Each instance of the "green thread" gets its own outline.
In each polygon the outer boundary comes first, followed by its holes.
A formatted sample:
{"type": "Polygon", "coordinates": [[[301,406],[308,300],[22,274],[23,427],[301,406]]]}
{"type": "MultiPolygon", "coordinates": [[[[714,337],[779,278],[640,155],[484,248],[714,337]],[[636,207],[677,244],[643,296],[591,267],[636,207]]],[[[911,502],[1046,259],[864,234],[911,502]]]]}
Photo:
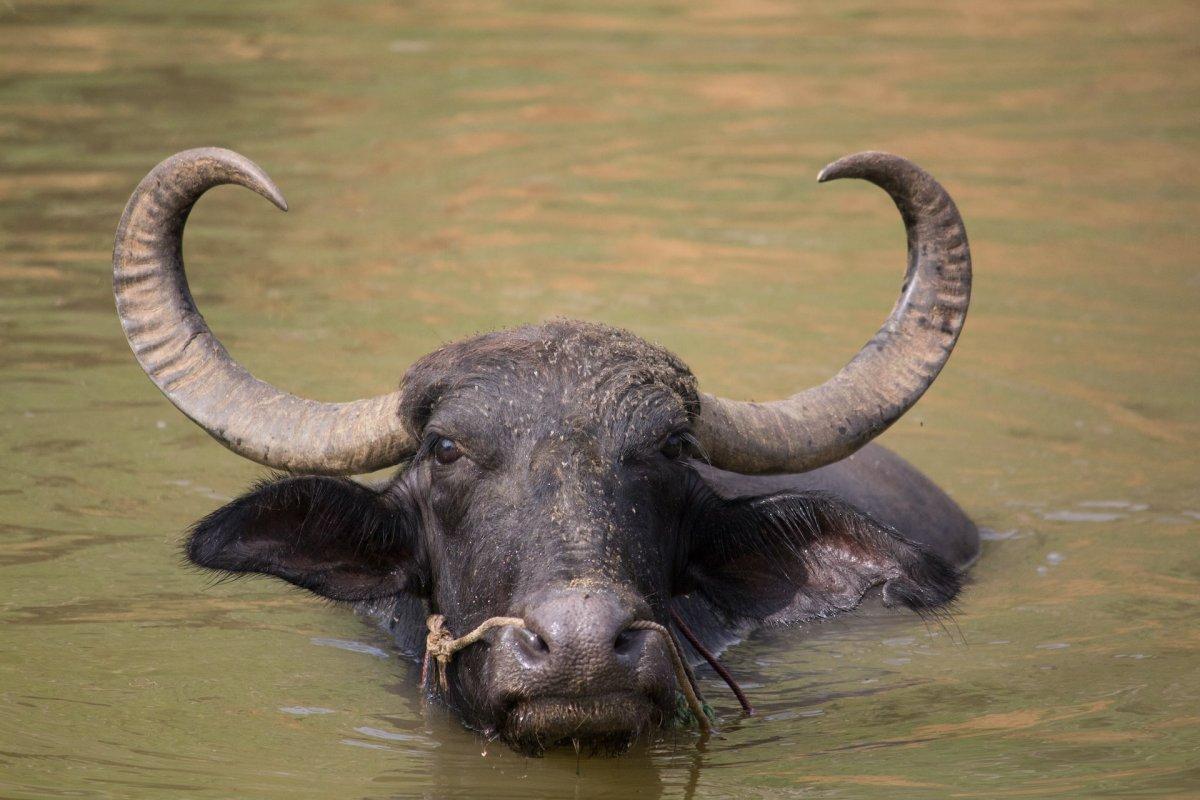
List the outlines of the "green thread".
{"type": "MultiPolygon", "coordinates": [[[[665,727],[682,729],[699,728],[698,723],[686,697],[682,692],[675,691],[676,704],[672,714],[665,722],[665,727]]],[[[708,703],[702,700],[701,707],[711,727],[715,727],[716,719],[716,713],[708,703]]]]}

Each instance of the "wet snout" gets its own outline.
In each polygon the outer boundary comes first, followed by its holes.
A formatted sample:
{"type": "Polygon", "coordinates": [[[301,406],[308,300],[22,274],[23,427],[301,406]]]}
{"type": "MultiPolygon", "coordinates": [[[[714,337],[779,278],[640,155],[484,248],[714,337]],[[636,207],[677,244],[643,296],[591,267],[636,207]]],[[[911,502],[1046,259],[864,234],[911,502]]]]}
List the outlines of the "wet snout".
{"type": "Polygon", "coordinates": [[[620,749],[649,725],[661,720],[673,702],[673,677],[667,652],[648,630],[630,628],[630,623],[651,618],[645,602],[633,601],[610,589],[562,587],[543,589],[523,604],[524,627],[506,626],[489,651],[489,692],[501,734],[517,749],[533,753],[562,742],[587,740],[620,749]]]}
{"type": "Polygon", "coordinates": [[[608,589],[554,588],[539,592],[525,604],[525,628],[508,628],[500,635],[494,654],[497,677],[521,695],[587,696],[604,693],[637,691],[649,640],[646,630],[630,630],[629,624],[648,615],[641,603],[632,603],[608,589]]]}

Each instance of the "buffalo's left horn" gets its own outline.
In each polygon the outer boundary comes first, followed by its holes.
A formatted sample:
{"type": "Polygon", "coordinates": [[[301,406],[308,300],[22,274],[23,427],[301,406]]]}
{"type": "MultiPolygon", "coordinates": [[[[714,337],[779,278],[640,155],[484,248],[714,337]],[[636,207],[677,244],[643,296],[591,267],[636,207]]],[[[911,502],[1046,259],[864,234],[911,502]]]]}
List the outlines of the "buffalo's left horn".
{"type": "Polygon", "coordinates": [[[761,403],[734,401],[704,394],[696,425],[698,437],[713,465],[744,473],[803,472],[840,460],[859,449],[901,417],[928,389],[948,359],[960,333],[969,304],[972,270],[965,227],[953,201],[933,177],[906,159],[880,152],[865,152],[843,158],[826,167],[817,178],[820,182],[849,177],[868,180],[887,191],[898,207],[908,234],[908,265],[900,297],[879,331],[840,372],[824,383],[780,401],[761,403]]]}
{"type": "Polygon", "coordinates": [[[277,187],[256,164],[227,149],[205,148],[182,152],[163,161],[142,180],[130,198],[118,228],[113,258],[115,302],[126,336],[143,369],[173,404],[225,446],[241,455],[271,467],[304,473],[347,474],[366,472],[397,463],[414,450],[412,438],[403,428],[398,414],[399,392],[347,403],[324,403],[292,395],[255,378],[229,355],[196,308],[187,283],[182,255],[182,234],[188,214],[203,192],[221,184],[236,184],[251,189],[286,211],[286,204],[277,187]]]}

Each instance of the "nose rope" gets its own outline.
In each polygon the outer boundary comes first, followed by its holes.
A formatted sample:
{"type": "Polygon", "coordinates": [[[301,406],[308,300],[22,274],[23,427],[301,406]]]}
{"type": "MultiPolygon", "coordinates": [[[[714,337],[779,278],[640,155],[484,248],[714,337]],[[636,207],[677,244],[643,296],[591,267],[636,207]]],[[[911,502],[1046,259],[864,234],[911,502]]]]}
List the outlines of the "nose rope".
{"type": "Polygon", "coordinates": [[[679,651],[678,645],[669,629],[655,622],[648,620],[640,620],[629,624],[628,629],[653,631],[659,633],[668,647],[674,670],[676,681],[684,695],[702,733],[706,735],[711,732],[711,724],[705,712],[698,688],[694,685],[679,651]]]}
{"type": "Polygon", "coordinates": [[[746,695],[732,675],[720,662],[715,655],[704,646],[699,639],[690,629],[673,606],[669,611],[672,621],[700,656],[701,655],[714,670],[724,681],[737,699],[743,710],[749,716],[753,716],[756,712],[746,695]]]}
{"type": "Polygon", "coordinates": [[[421,673],[421,686],[428,689],[429,668],[431,660],[436,660],[438,671],[438,683],[443,692],[448,689],[447,669],[451,660],[456,652],[480,640],[490,628],[507,626],[525,628],[524,619],[512,617],[493,617],[486,620],[468,634],[455,639],[446,626],[444,615],[434,614],[427,617],[427,627],[429,631],[426,641],[426,650],[421,673]]]}
{"type": "MultiPolygon", "coordinates": [[[[526,628],[524,619],[512,617],[493,617],[485,620],[473,630],[462,637],[454,638],[446,626],[444,615],[433,614],[428,617],[426,623],[429,632],[426,641],[426,649],[421,672],[421,686],[428,690],[431,662],[436,661],[438,673],[438,685],[443,692],[448,689],[447,669],[455,653],[477,642],[492,628],[508,626],[526,628]]],[[[629,624],[628,629],[653,631],[659,633],[667,646],[678,686],[683,693],[702,733],[710,734],[712,727],[704,708],[697,688],[693,684],[679,650],[679,646],[668,628],[649,620],[640,620],[629,624]]]]}

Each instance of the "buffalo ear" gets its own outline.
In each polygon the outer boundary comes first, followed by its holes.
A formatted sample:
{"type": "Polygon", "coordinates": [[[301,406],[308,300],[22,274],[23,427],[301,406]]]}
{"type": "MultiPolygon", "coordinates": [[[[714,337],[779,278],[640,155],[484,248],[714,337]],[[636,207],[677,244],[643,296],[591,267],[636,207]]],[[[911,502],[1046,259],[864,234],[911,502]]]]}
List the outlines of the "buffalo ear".
{"type": "Polygon", "coordinates": [[[950,604],[960,589],[961,577],[957,570],[936,554],[907,539],[836,497],[822,493],[789,492],[734,500],[714,500],[693,535],[684,584],[732,620],[782,624],[829,617],[858,607],[869,588],[882,584],[883,601],[888,605],[902,605],[919,612],[950,604]]]}
{"type": "Polygon", "coordinates": [[[349,480],[318,477],[294,477],[264,482],[251,491],[194,524],[185,548],[187,558],[196,566],[228,573],[259,573],[275,576],[327,598],[346,601],[381,599],[415,587],[416,516],[401,507],[394,507],[382,494],[349,480]]]}

